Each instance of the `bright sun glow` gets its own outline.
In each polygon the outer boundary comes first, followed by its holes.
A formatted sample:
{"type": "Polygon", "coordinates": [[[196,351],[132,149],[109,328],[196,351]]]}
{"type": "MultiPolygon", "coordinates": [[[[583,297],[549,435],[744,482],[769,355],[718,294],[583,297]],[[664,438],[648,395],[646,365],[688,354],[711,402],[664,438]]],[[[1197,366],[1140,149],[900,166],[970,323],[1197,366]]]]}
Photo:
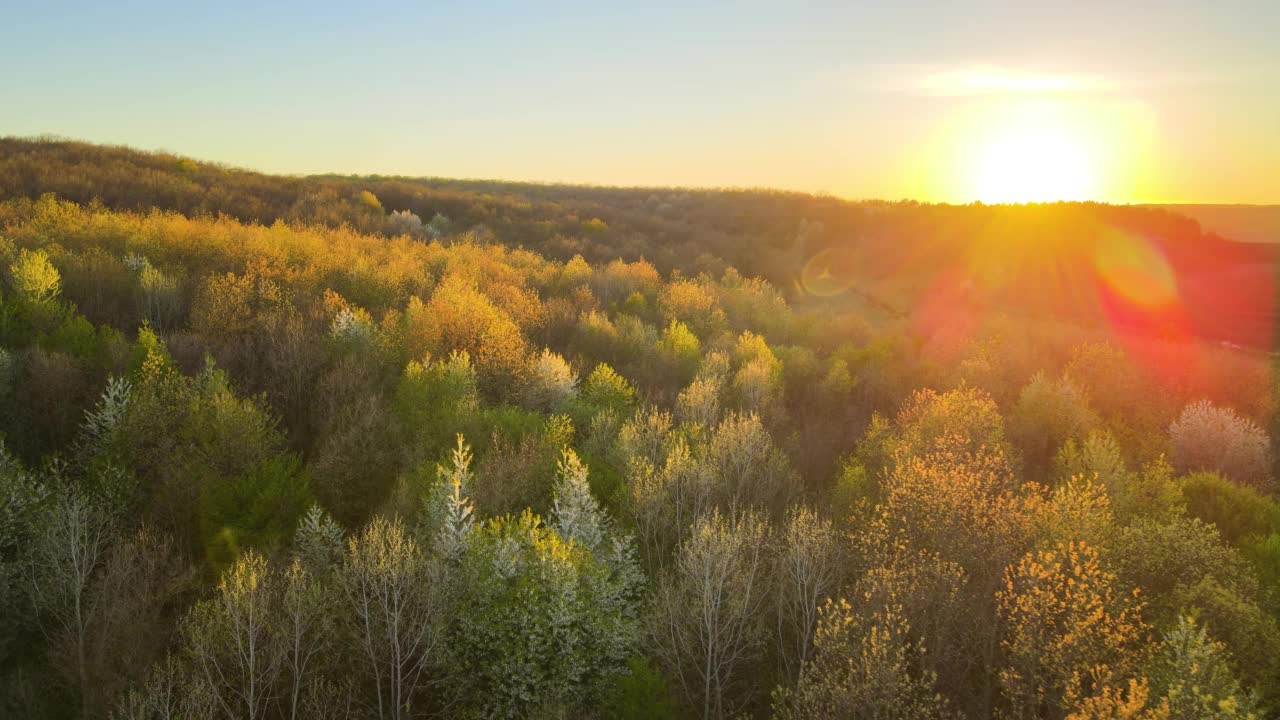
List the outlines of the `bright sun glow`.
{"type": "Polygon", "coordinates": [[[1043,125],[1007,128],[998,132],[977,152],[973,181],[976,198],[988,203],[1041,202],[1046,201],[1094,199],[1096,191],[1095,171],[1087,142],[1067,128],[1043,125]]]}
{"type": "Polygon", "coordinates": [[[947,202],[1019,203],[1091,200],[1113,202],[1141,202],[1148,189],[1148,179],[1157,159],[1151,154],[1151,138],[1158,133],[1146,106],[1125,101],[1084,97],[1010,97],[1006,95],[978,98],[940,119],[928,141],[921,142],[913,164],[903,164],[925,186],[919,193],[947,202]]]}

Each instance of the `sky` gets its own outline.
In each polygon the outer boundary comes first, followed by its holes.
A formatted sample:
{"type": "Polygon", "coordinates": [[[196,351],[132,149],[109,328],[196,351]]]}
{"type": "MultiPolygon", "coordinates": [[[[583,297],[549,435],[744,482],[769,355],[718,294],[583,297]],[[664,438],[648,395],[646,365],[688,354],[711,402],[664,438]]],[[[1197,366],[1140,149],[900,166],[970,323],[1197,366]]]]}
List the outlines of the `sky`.
{"type": "Polygon", "coordinates": [[[391,174],[633,185],[772,187],[850,197],[959,202],[1058,198],[1134,202],[1280,203],[1280,1],[1074,3],[644,2],[289,3],[63,2],[51,0],[0,7],[0,135],[53,135],[171,152],[269,172],[391,174]]]}

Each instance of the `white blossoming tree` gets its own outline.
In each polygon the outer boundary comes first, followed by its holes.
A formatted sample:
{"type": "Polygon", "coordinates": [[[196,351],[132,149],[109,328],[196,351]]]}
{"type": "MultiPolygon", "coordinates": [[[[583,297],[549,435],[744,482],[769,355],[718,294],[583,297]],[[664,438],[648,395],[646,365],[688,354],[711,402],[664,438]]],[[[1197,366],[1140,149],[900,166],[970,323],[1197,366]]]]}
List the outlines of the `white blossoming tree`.
{"type": "Polygon", "coordinates": [[[1202,470],[1217,471],[1237,482],[1260,488],[1268,486],[1271,481],[1269,471],[1271,450],[1266,433],[1254,422],[1237,414],[1229,408],[1221,408],[1202,400],[1187,407],[1169,429],[1173,460],[1177,469],[1187,471],[1202,470]]]}
{"type": "Polygon", "coordinates": [[[563,357],[545,347],[542,352],[534,356],[529,365],[528,379],[525,389],[526,403],[533,408],[543,410],[554,410],[577,397],[578,389],[578,377],[563,357]]]}

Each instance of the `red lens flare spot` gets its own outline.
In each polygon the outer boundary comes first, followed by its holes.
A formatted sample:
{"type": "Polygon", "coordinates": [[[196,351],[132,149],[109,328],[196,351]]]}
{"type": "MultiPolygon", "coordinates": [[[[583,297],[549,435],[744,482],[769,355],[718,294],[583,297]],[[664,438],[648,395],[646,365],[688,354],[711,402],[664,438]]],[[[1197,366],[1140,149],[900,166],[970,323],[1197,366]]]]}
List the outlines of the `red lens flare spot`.
{"type": "Polygon", "coordinates": [[[1118,232],[1108,233],[1098,241],[1094,251],[1094,267],[1099,277],[1111,293],[1128,303],[1141,308],[1154,311],[1167,308],[1178,301],[1178,293],[1176,277],[1170,264],[1162,252],[1150,242],[1139,236],[1118,232]]]}

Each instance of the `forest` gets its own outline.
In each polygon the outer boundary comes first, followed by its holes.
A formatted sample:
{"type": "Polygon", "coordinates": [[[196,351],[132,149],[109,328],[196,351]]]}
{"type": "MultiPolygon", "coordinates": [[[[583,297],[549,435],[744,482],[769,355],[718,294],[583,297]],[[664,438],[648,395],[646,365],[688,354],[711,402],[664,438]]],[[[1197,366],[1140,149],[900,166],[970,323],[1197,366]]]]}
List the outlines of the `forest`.
{"type": "Polygon", "coordinates": [[[1276,247],[1221,238],[1170,208],[1074,203],[1004,206],[869,202],[764,190],[595,187],[416,178],[265,175],[173,155],[47,139],[0,138],[0,718],[771,718],[1185,720],[1280,717],[1280,524],[1274,358],[1276,247]]]}

